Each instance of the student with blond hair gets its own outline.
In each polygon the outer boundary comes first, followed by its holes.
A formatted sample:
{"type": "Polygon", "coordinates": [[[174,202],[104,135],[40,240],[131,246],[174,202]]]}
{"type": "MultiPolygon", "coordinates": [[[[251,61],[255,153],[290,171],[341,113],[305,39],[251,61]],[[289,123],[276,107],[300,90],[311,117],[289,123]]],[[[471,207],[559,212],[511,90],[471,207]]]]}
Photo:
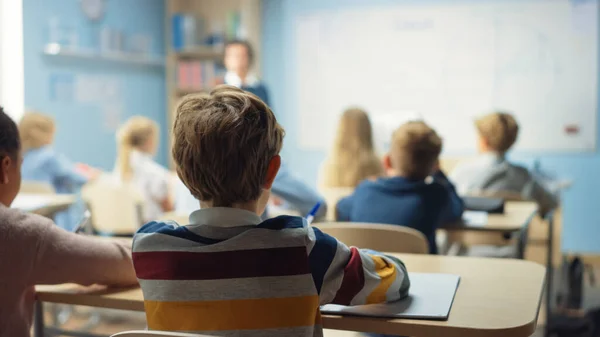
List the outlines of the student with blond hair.
{"type": "Polygon", "coordinates": [[[22,169],[23,179],[27,181],[34,181],[45,182],[53,186],[58,193],[73,193],[89,180],[90,176],[85,174],[77,169],[76,165],[70,161],[63,155],[56,152],[52,145],[54,141],[56,130],[56,126],[53,118],[45,114],[37,112],[27,112],[22,118],[18,125],[20,134],[24,158],[22,169]]]}
{"type": "MultiPolygon", "coordinates": [[[[24,180],[45,183],[52,186],[57,193],[78,193],[81,187],[90,180],[96,177],[100,172],[83,164],[76,164],[72,162],[64,155],[56,151],[53,145],[56,130],[56,126],[53,118],[42,113],[30,111],[23,116],[18,125],[23,154],[22,175],[24,180]],[[84,170],[78,169],[79,165],[84,170]]],[[[57,214],[54,218],[57,224],[62,228],[69,229],[76,225],[82,213],[75,206],[68,210],[57,214]]]]}
{"type": "Polygon", "coordinates": [[[450,175],[451,180],[456,184],[458,191],[462,194],[474,194],[515,193],[520,194],[523,198],[534,200],[539,204],[542,214],[556,207],[557,199],[539,183],[526,168],[512,163],[506,159],[506,154],[518,139],[519,126],[516,120],[511,114],[502,112],[494,112],[476,120],[475,124],[478,134],[478,145],[479,155],[475,160],[459,164],[450,175]]]}
{"type": "Polygon", "coordinates": [[[131,183],[141,195],[144,201],[143,210],[144,221],[155,220],[164,213],[173,209],[173,203],[170,196],[170,178],[168,170],[155,162],[153,158],[157,150],[159,139],[159,128],[157,122],[142,116],[133,116],[117,132],[118,156],[115,166],[114,172],[119,181],[123,183],[131,183]]]}
{"type": "Polygon", "coordinates": [[[364,179],[377,177],[383,175],[383,167],[380,159],[377,155],[374,149],[371,123],[367,113],[363,110],[359,108],[349,108],[343,112],[338,125],[337,134],[331,151],[329,155],[321,169],[319,186],[328,188],[331,187],[349,187],[354,188],[364,179]]]}

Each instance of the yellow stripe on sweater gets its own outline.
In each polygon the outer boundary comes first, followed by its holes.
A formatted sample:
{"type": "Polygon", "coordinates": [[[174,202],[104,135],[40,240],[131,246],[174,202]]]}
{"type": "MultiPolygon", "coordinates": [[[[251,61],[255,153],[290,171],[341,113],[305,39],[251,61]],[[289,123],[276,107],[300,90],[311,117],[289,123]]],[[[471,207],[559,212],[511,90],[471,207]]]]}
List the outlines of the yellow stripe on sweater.
{"type": "Polygon", "coordinates": [[[369,255],[375,263],[375,270],[381,279],[379,285],[368,295],[366,303],[369,304],[381,303],[386,301],[386,294],[389,288],[393,283],[397,275],[397,271],[394,265],[386,262],[383,258],[379,256],[369,255]]]}
{"type": "Polygon", "coordinates": [[[145,301],[145,308],[147,317],[148,327],[154,330],[187,331],[249,330],[254,329],[286,328],[290,327],[313,326],[320,317],[319,312],[319,299],[316,295],[297,297],[239,300],[207,301],[181,301],[175,302],[145,301]]]}

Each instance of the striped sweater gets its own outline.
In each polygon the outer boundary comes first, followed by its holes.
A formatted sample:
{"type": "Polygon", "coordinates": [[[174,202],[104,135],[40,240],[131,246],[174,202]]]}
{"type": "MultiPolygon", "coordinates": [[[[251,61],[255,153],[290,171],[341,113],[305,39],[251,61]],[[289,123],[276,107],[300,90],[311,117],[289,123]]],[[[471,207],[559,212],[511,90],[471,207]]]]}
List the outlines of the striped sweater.
{"type": "Polygon", "coordinates": [[[322,331],[319,305],[330,303],[354,305],[398,300],[408,294],[409,280],[404,265],[396,258],[347,246],[316,228],[308,226],[304,218],[283,216],[263,221],[255,213],[231,208],[209,208],[196,211],[190,217],[191,225],[181,226],[171,222],[152,222],[145,225],[136,233],[133,243],[133,262],[144,296],[146,314],[149,330],[185,331],[224,336],[322,336],[322,331]]]}

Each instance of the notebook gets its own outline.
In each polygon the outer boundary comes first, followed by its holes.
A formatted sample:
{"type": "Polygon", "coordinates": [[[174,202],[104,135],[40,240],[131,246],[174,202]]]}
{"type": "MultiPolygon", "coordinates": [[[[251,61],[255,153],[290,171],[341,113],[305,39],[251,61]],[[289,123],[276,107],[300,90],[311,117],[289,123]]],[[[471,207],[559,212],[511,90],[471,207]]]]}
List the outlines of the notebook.
{"type": "Polygon", "coordinates": [[[483,211],[465,211],[463,214],[462,219],[464,223],[465,226],[474,227],[482,227],[486,226],[488,218],[488,213],[483,211]]]}
{"type": "Polygon", "coordinates": [[[356,306],[346,306],[329,304],[321,307],[321,313],[325,314],[340,315],[347,315],[390,318],[402,318],[436,320],[447,320],[450,312],[456,291],[460,280],[460,276],[451,274],[417,273],[409,273],[411,284],[408,297],[397,302],[384,304],[376,304],[356,306]]]}

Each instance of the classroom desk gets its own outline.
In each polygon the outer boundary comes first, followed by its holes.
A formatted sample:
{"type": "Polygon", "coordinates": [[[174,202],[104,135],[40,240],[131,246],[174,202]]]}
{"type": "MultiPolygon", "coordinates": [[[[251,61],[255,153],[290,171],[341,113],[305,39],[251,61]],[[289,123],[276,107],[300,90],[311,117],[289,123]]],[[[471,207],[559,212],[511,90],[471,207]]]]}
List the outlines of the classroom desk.
{"type": "Polygon", "coordinates": [[[56,213],[65,210],[76,202],[76,196],[71,194],[39,194],[19,193],[11,206],[13,208],[19,209],[25,212],[29,212],[48,217],[52,217],[56,213]]]}
{"type": "Polygon", "coordinates": [[[538,206],[535,202],[527,201],[506,201],[505,206],[504,213],[500,214],[488,214],[487,224],[484,226],[468,226],[462,221],[453,222],[445,224],[440,228],[450,231],[478,231],[503,233],[516,232],[520,231],[524,225],[528,223],[538,210],[538,206]]]}
{"type": "MultiPolygon", "coordinates": [[[[323,327],[333,329],[383,333],[410,336],[482,337],[521,337],[530,336],[535,330],[545,279],[545,268],[538,264],[520,260],[458,257],[403,254],[392,254],[403,260],[410,272],[451,273],[460,275],[461,279],[448,320],[444,321],[372,318],[323,315],[323,327]]],[[[86,288],[74,285],[61,285],[57,286],[36,286],[38,303],[43,302],[57,303],[139,311],[144,311],[142,291],[138,288],[120,289],[109,289],[98,286],[86,288]]],[[[38,334],[44,331],[43,320],[37,319],[44,316],[37,314],[35,330],[38,334]]],[[[41,305],[36,306],[41,312],[41,305]]]]}

